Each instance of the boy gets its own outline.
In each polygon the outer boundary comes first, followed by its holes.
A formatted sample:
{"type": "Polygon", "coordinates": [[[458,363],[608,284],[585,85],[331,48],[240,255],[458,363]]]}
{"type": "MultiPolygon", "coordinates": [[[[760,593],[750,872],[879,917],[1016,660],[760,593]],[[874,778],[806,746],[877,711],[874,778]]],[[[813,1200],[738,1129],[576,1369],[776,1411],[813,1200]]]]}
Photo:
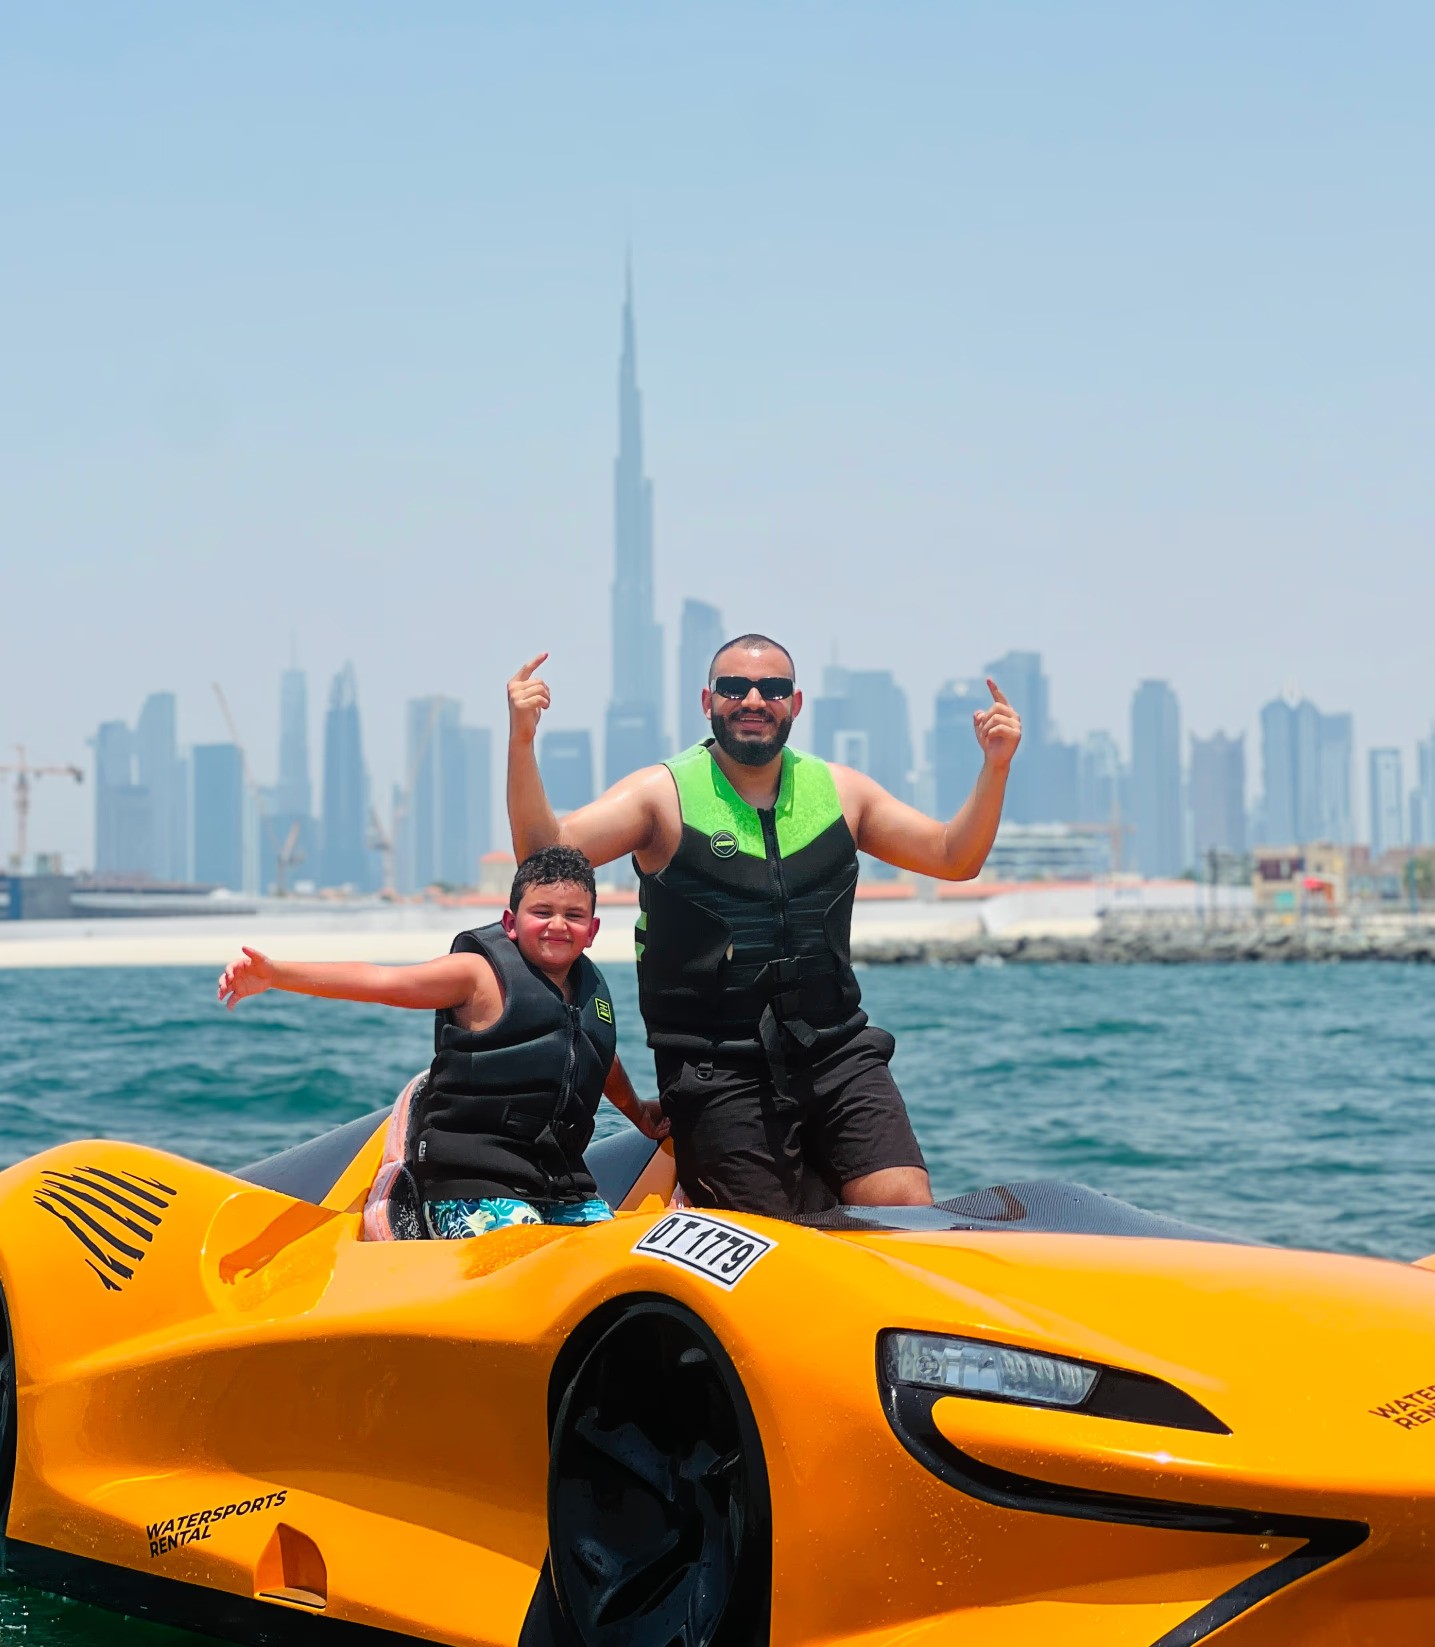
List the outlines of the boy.
{"type": "Polygon", "coordinates": [[[663,1137],[668,1128],[656,1101],[640,1101],[618,1059],[611,996],[601,974],[584,953],[598,932],[595,883],[589,860],[577,849],[552,845],[532,854],[519,866],[501,922],[457,935],[449,955],[415,966],[387,967],[356,963],[279,963],[250,948],[221,975],[217,995],[232,1010],[239,1000],[268,989],[435,1011],[435,1056],[426,1080],[415,1090],[407,1132],[406,1162],[417,1181],[429,1235],[457,1239],[518,1223],[590,1224],[612,1218],[583,1162],[600,1096],[606,1095],[647,1137],[663,1137]]]}

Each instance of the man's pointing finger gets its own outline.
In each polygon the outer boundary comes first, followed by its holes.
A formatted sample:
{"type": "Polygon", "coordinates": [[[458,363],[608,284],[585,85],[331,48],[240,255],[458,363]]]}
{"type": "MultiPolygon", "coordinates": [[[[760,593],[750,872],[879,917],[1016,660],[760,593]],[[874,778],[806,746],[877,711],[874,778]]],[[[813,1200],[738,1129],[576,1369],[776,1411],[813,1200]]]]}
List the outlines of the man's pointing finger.
{"type": "Polygon", "coordinates": [[[520,669],[514,679],[520,681],[526,681],[532,676],[536,669],[542,665],[549,655],[546,650],[533,658],[520,669]]]}
{"type": "Polygon", "coordinates": [[[1009,701],[997,685],[994,680],[988,677],[986,683],[996,703],[1009,706],[1009,701]]]}

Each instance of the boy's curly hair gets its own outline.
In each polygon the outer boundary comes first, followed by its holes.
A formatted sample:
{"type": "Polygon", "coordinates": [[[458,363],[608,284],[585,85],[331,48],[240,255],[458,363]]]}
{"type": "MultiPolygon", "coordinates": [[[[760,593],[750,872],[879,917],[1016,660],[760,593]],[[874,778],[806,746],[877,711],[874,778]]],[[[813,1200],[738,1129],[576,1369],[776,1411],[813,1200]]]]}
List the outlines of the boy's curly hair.
{"type": "Polygon", "coordinates": [[[510,891],[509,908],[516,913],[524,893],[529,887],[554,885],[563,883],[577,885],[586,891],[596,909],[596,885],[593,869],[586,855],[580,850],[570,846],[552,845],[535,851],[519,865],[510,891]]]}

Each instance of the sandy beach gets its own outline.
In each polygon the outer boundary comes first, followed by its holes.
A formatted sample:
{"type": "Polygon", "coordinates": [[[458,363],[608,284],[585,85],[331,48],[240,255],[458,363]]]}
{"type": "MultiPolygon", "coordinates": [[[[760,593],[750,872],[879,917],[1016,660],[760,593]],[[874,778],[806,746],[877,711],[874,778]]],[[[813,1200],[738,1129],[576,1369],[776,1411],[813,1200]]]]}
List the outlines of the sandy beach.
{"type": "MultiPolygon", "coordinates": [[[[360,906],[344,909],[279,904],[263,905],[255,912],[184,917],[129,917],[0,923],[0,969],[147,966],[222,966],[247,945],[293,961],[336,960],[401,963],[418,961],[446,952],[456,931],[498,919],[502,906],[496,899],[490,907],[469,905],[457,908],[429,904],[360,906]]],[[[977,903],[882,901],[858,904],[853,935],[878,940],[912,937],[957,939],[981,928],[977,903]]],[[[601,908],[601,927],[591,954],[601,964],[632,959],[636,904],[605,902],[601,908]]]]}
{"type": "MultiPolygon", "coordinates": [[[[293,961],[340,960],[400,963],[419,961],[446,952],[455,932],[498,919],[503,903],[497,896],[485,902],[361,904],[274,900],[193,916],[112,917],[0,922],[0,969],[34,968],[223,966],[247,945],[293,961]]],[[[865,889],[854,910],[853,953],[881,959],[884,946],[903,943],[952,944],[982,936],[1058,936],[1077,939],[1096,934],[1104,914],[1131,911],[1187,913],[1197,907],[1197,889],[1188,883],[988,885],[973,883],[935,889],[894,888],[895,896],[876,895],[886,888],[865,889]]],[[[599,964],[631,959],[637,905],[631,896],[600,899],[601,928],[592,952],[599,964]]]]}

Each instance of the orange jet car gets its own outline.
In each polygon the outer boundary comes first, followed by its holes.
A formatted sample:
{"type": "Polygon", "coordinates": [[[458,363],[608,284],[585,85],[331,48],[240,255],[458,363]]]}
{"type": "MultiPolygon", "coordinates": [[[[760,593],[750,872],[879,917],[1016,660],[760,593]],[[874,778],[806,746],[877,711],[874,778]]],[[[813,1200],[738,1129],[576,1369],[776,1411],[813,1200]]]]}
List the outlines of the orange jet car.
{"type": "Polygon", "coordinates": [[[673,1207],[670,1155],[632,1131],[594,1145],[589,1163],[620,1216],[599,1227],[513,1227],[466,1241],[364,1240],[362,1213],[383,1154],[384,1114],[368,1116],[235,1175],[124,1142],[69,1143],[0,1173],[0,1507],[6,1569],[22,1582],[241,1642],[334,1644],[437,1642],[488,1647],[1148,1647],[1413,1647],[1435,1641],[1435,1276],[1419,1265],[1274,1249],[1152,1215],[1075,1185],[1011,1184],[920,1209],[848,1209],[791,1222],[673,1207]]]}

